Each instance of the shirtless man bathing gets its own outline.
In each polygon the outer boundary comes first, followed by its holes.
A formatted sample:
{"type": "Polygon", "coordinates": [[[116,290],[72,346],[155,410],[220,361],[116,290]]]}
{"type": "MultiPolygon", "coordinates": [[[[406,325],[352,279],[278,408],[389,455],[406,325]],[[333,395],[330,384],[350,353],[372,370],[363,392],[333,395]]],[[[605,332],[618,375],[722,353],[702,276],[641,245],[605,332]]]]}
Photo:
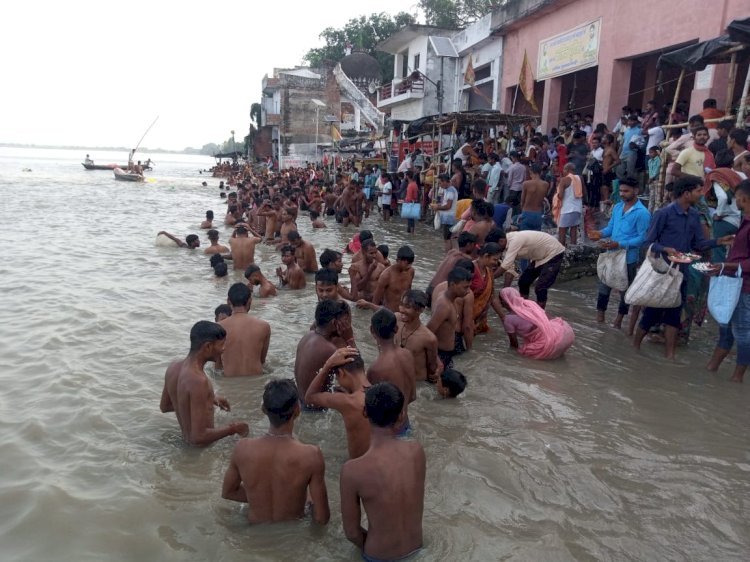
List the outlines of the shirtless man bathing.
{"type": "Polygon", "coordinates": [[[230,405],[226,399],[214,395],[212,384],[204,372],[205,362],[219,360],[223,351],[226,335],[224,328],[217,323],[206,321],[199,321],[193,326],[190,333],[190,350],[186,358],[171,364],[165,374],[165,382],[160,404],[160,408],[163,413],[174,411],[181,429],[183,438],[189,445],[206,446],[229,435],[238,434],[245,437],[248,433],[248,424],[241,422],[233,422],[226,426],[218,428],[214,427],[214,407],[217,406],[225,411],[230,411],[230,405]]]}
{"type": "Polygon", "coordinates": [[[324,476],[325,470],[324,458],[318,446],[300,443],[293,435],[294,423],[300,413],[299,398],[294,382],[288,379],[268,381],[264,390],[262,410],[269,419],[270,426],[266,434],[258,438],[240,440],[235,447],[222,486],[222,498],[248,504],[247,519],[252,524],[300,519],[304,516],[308,497],[312,504],[313,519],[317,524],[324,525],[329,521],[330,513],[324,476]]]}
{"type": "Polygon", "coordinates": [[[308,388],[305,397],[305,401],[308,405],[319,408],[328,408],[338,411],[342,416],[347,436],[349,459],[357,458],[368,450],[370,442],[370,430],[368,421],[363,415],[365,400],[365,392],[371,385],[367,378],[363,361],[357,349],[352,347],[345,347],[337,349],[318,372],[308,388]],[[326,387],[328,375],[331,371],[335,372],[338,385],[344,392],[327,392],[326,387]]]}
{"type": "Polygon", "coordinates": [[[383,382],[366,389],[364,413],[370,424],[370,447],[364,455],[346,462],[341,471],[340,486],[342,521],[346,537],[361,550],[364,561],[398,560],[413,554],[422,547],[423,538],[422,521],[424,506],[426,459],[421,445],[417,441],[396,439],[396,430],[403,422],[404,396],[394,384],[383,382]],[[362,528],[361,517],[362,506],[367,516],[368,528],[362,528]]]}

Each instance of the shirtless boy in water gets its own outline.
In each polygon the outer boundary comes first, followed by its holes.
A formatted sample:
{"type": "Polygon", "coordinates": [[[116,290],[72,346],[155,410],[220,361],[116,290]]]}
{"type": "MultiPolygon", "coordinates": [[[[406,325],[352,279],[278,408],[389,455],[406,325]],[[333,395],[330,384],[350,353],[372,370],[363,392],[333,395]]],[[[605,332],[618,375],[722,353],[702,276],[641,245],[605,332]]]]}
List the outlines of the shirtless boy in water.
{"type": "Polygon", "coordinates": [[[243,223],[237,225],[229,241],[234,270],[245,270],[250,264],[254,263],[254,256],[256,245],[261,242],[261,238],[256,236],[250,237],[248,226],[243,223]]]}
{"type": "Polygon", "coordinates": [[[379,278],[385,268],[375,259],[378,252],[374,240],[368,238],[362,245],[361,250],[363,259],[353,264],[350,268],[350,275],[352,286],[351,294],[353,298],[360,299],[365,301],[372,302],[377,284],[379,278]]]}
{"type": "Polygon", "coordinates": [[[266,359],[270,342],[271,328],[269,323],[248,314],[251,302],[251,292],[244,283],[234,283],[228,291],[228,303],[232,308],[232,315],[221,322],[222,327],[226,330],[227,336],[222,356],[222,360],[225,376],[254,376],[261,375],[266,359]]]}
{"type": "Polygon", "coordinates": [[[289,233],[288,238],[289,243],[294,249],[297,262],[302,268],[305,273],[315,273],[318,269],[318,265],[315,248],[309,241],[303,240],[300,234],[296,230],[289,233]]]}
{"type": "Polygon", "coordinates": [[[192,249],[196,249],[200,247],[200,240],[198,236],[194,234],[187,235],[184,242],[175,236],[165,231],[159,231],[157,236],[161,235],[165,236],[177,244],[178,247],[183,248],[192,249]]]}
{"type": "Polygon", "coordinates": [[[218,253],[219,254],[229,254],[229,249],[225,246],[219,244],[219,232],[214,229],[210,229],[207,233],[210,243],[209,247],[205,248],[204,254],[209,255],[218,253]]]}
{"type": "Polygon", "coordinates": [[[248,287],[252,292],[255,287],[258,287],[257,296],[261,298],[265,298],[272,297],[277,295],[277,289],[275,285],[264,276],[260,269],[260,267],[255,264],[250,264],[245,271],[245,277],[248,281],[248,287]]]}
{"type": "Polygon", "coordinates": [[[318,446],[300,443],[293,435],[294,423],[300,412],[298,394],[292,380],[276,380],[268,381],[264,391],[262,408],[271,425],[265,435],[258,438],[241,440],[235,447],[222,486],[222,498],[248,504],[247,518],[251,524],[295,520],[304,516],[308,495],[312,503],[313,520],[323,526],[329,521],[330,513],[324,476],[325,470],[324,458],[318,446]]]}
{"type": "Polygon", "coordinates": [[[347,461],[342,468],[340,480],[342,521],[346,538],[361,549],[364,560],[397,560],[408,556],[421,548],[423,539],[422,522],[424,503],[426,460],[423,449],[417,441],[396,439],[395,434],[403,419],[404,396],[395,385],[385,382],[377,384],[366,390],[364,411],[371,427],[370,448],[361,457],[347,461]],[[362,528],[362,506],[367,514],[368,528],[362,528]]]}
{"type": "Polygon", "coordinates": [[[412,266],[415,257],[412,249],[408,246],[403,246],[398,250],[396,263],[386,268],[379,277],[373,300],[374,304],[381,304],[393,312],[398,312],[400,304],[401,298],[406,291],[410,290],[413,282],[415,272],[412,266]]]}
{"type": "Polygon", "coordinates": [[[403,295],[397,316],[399,321],[399,328],[395,337],[395,344],[411,352],[414,359],[415,375],[417,381],[425,381],[436,382],[442,369],[442,365],[437,356],[437,338],[428,328],[421,323],[420,316],[426,308],[427,296],[420,290],[409,290],[403,295]]]}
{"type": "Polygon", "coordinates": [[[319,408],[329,408],[338,411],[342,416],[346,430],[349,458],[356,458],[364,454],[369,449],[370,435],[369,423],[363,415],[365,391],[370,385],[365,372],[364,363],[357,349],[352,347],[344,347],[337,350],[326,362],[318,372],[308,388],[305,397],[306,404],[319,408]],[[338,386],[345,392],[327,392],[326,387],[329,372],[335,370],[338,386]]]}
{"type": "Polygon", "coordinates": [[[293,246],[287,245],[281,246],[281,254],[282,262],[286,267],[286,271],[279,267],[276,270],[276,275],[278,276],[282,286],[292,290],[296,290],[305,288],[306,284],[305,274],[301,267],[297,264],[293,246]]]}
{"type": "Polygon", "coordinates": [[[190,445],[205,446],[229,435],[238,434],[245,437],[248,433],[248,425],[242,422],[234,422],[219,428],[214,428],[214,407],[217,406],[225,411],[231,410],[227,399],[214,395],[212,384],[204,372],[205,362],[219,360],[223,351],[226,335],[224,328],[217,323],[206,321],[199,321],[193,326],[190,333],[190,351],[186,358],[171,364],[165,374],[165,382],[161,399],[160,408],[163,413],[174,411],[181,429],[183,438],[190,445]]]}
{"type": "Polygon", "coordinates": [[[432,315],[427,326],[437,337],[438,347],[438,355],[443,364],[444,369],[452,368],[452,359],[455,354],[456,334],[455,329],[458,317],[455,300],[459,298],[465,296],[469,290],[472,275],[465,269],[456,267],[450,272],[448,278],[448,288],[433,303],[432,315]]]}
{"type": "Polygon", "coordinates": [[[372,315],[370,331],[376,342],[380,353],[367,371],[367,378],[373,384],[380,382],[391,382],[399,388],[405,397],[403,416],[403,425],[398,428],[400,434],[406,434],[410,428],[408,413],[408,404],[416,400],[416,377],[413,356],[411,352],[396,345],[394,340],[398,327],[397,319],[393,312],[385,308],[381,308],[372,315]]]}

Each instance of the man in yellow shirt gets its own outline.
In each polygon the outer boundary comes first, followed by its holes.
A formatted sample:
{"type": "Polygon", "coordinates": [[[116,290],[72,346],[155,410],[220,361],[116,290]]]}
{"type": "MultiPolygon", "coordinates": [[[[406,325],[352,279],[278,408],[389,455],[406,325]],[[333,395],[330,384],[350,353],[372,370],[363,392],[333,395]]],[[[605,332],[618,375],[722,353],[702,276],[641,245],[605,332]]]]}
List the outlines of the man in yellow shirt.
{"type": "Polygon", "coordinates": [[[679,153],[672,170],[672,176],[676,178],[686,175],[690,175],[705,178],[705,167],[713,168],[713,158],[706,147],[709,138],[708,129],[704,126],[696,128],[693,132],[693,146],[684,149],[679,153]]]}

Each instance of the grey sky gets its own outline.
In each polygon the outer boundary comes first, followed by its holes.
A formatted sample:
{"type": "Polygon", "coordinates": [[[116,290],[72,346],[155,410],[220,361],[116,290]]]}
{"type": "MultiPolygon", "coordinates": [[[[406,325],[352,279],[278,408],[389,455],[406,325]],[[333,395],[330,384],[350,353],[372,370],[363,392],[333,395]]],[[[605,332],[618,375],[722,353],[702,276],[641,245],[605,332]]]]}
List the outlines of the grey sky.
{"type": "Polygon", "coordinates": [[[133,146],[156,116],[161,117],[142,144],[150,148],[182,149],[225,140],[233,128],[241,139],[249,124],[249,106],[260,99],[261,78],[273,68],[298,65],[307,49],[321,44],[318,35],[326,26],[340,27],[350,18],[378,11],[394,14],[400,11],[415,12],[416,1],[380,0],[376,2],[333,0],[313,2],[305,0],[269,1],[247,0],[208,2],[162,0],[119,2],[114,1],[5,1],[0,9],[5,28],[0,36],[4,78],[0,99],[0,142],[98,146],[133,146]]]}

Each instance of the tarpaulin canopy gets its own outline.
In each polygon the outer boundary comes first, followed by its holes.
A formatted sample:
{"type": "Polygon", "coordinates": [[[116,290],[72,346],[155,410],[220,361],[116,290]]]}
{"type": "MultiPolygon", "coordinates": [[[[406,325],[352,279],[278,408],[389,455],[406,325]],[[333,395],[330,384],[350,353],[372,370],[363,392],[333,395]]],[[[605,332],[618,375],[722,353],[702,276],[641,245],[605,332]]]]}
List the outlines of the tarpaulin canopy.
{"type": "Polygon", "coordinates": [[[495,126],[502,125],[509,128],[516,125],[538,119],[538,116],[510,114],[506,114],[499,111],[482,109],[428,116],[414,120],[408,123],[408,136],[431,133],[434,125],[443,125],[455,121],[458,127],[463,127],[475,125],[484,126],[495,126]]]}
{"type": "Polygon", "coordinates": [[[750,44],[750,17],[744,19],[732,21],[727,27],[727,31],[731,40],[736,42],[750,44]]]}
{"type": "Polygon", "coordinates": [[[214,158],[219,159],[227,159],[244,158],[244,154],[240,152],[230,152],[228,153],[224,153],[214,154],[214,158]]]}
{"type": "MultiPolygon", "coordinates": [[[[702,71],[710,64],[722,64],[729,63],[731,59],[731,53],[726,52],[735,47],[739,46],[727,34],[720,37],[678,49],[664,54],[659,57],[657,64],[657,68],[668,66],[680,68],[691,71],[702,71]]],[[[737,62],[748,60],[749,49],[737,52],[737,62]]]]}

